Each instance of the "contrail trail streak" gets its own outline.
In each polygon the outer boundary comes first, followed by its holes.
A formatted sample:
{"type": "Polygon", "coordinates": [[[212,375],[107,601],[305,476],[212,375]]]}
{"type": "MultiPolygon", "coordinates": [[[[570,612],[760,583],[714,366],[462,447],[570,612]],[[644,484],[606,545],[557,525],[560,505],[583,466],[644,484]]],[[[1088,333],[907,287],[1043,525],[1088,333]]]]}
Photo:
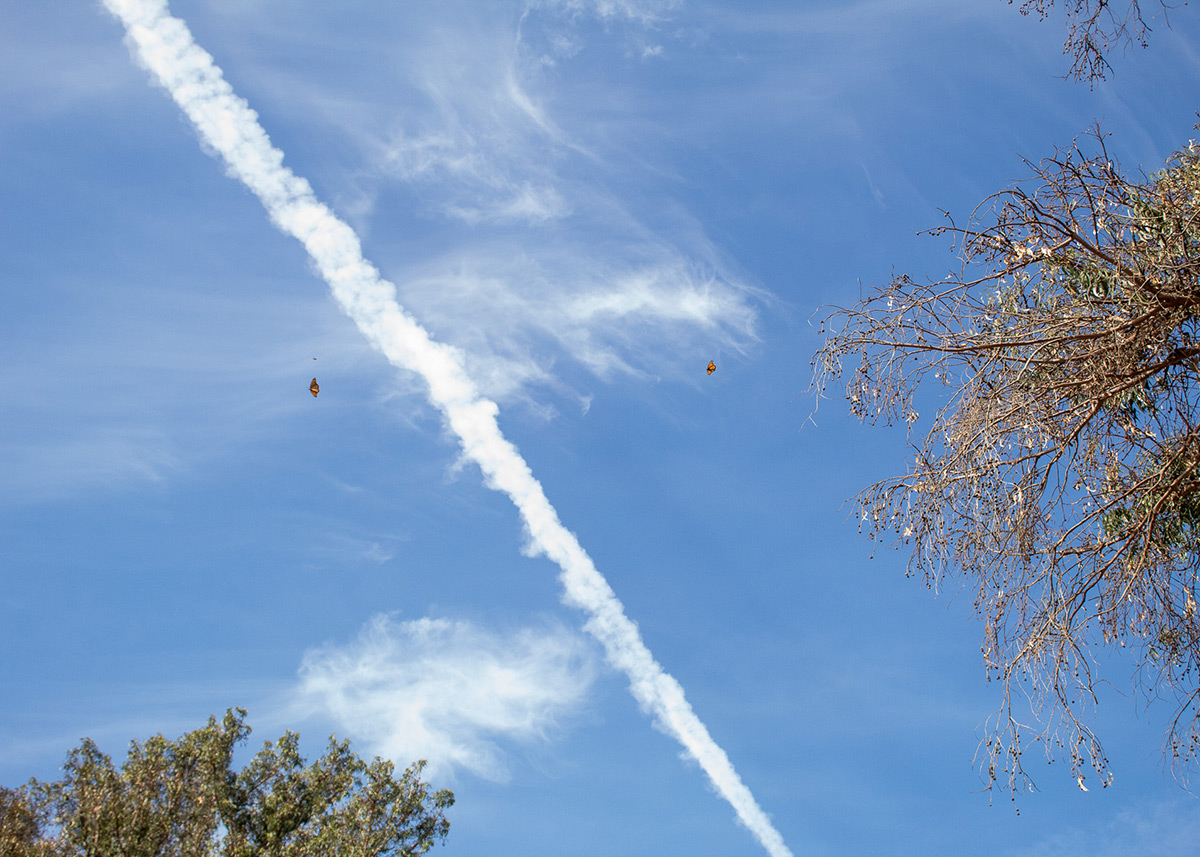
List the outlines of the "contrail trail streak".
{"type": "Polygon", "coordinates": [[[362,256],[359,238],[316,197],[309,183],[282,165],[283,153],[273,146],[247,102],[235,94],[211,56],[196,44],[185,22],[169,15],[166,0],[103,0],[105,7],[123,23],[131,52],[167,91],[194,124],[203,141],[221,155],[230,173],[258,195],[275,226],[302,242],[341,308],[393,365],[418,373],[429,386],[429,397],[458,438],[465,455],[480,467],[487,486],[510,496],[527,530],[531,554],[543,554],[559,566],[565,602],[589,614],[584,628],[601,642],[609,662],[628,676],[637,703],[699,763],[718,793],[733,806],[738,819],[773,857],[791,857],[790,850],[687,701],[681,685],[656,662],[609,585],[575,537],[562,523],[516,447],[504,437],[497,423],[498,405],[481,395],[465,371],[457,349],[435,341],[397,302],[395,288],[362,256]]]}

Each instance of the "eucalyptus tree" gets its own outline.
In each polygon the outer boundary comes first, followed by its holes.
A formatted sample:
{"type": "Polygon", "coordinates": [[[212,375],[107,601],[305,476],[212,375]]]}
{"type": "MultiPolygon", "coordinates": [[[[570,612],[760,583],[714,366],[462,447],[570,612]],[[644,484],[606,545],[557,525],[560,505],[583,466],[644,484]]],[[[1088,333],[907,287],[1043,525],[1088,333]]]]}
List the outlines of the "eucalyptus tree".
{"type": "Polygon", "coordinates": [[[908,571],[935,588],[956,580],[968,589],[984,626],[982,650],[989,676],[999,681],[1003,705],[988,723],[979,758],[991,785],[1001,778],[1014,790],[1031,784],[1021,759],[1030,742],[1040,743],[1049,758],[1066,757],[1081,788],[1090,766],[1106,786],[1112,779],[1100,741],[1085,721],[1101,680],[1097,665],[1106,652],[1122,649],[1136,688],[1173,706],[1165,747],[1181,776],[1200,759],[1200,613],[1197,609],[1200,540],[1200,149],[1189,143],[1155,176],[1129,180],[1108,155],[1098,130],[1086,153],[1077,145],[1035,166],[1030,181],[990,197],[962,227],[952,221],[932,233],[953,236],[962,267],[942,281],[920,282],[902,274],[849,308],[834,310],[822,326],[823,346],[814,358],[814,387],[843,386],[851,413],[866,421],[906,424],[913,452],[907,472],[868,487],[856,500],[860,530],[908,551],[908,571]],[[918,409],[935,411],[926,423],[918,409]]]}
{"type": "Polygon", "coordinates": [[[289,730],[276,742],[268,742],[240,772],[231,770],[234,748],[250,735],[243,709],[229,710],[221,722],[211,716],[206,726],[171,741],[158,734],[142,743],[132,741],[126,762],[119,768],[88,738],[69,753],[61,779],[47,784],[34,780],[19,789],[0,788],[0,853],[8,857],[326,857],[416,857],[447,836],[450,825],[443,812],[455,802],[450,790],[433,791],[419,778],[425,762],[416,762],[397,777],[392,762],[377,758],[369,764],[350,751],[348,742],[331,739],[323,757],[308,765],[298,751],[298,736],[289,730]]]}

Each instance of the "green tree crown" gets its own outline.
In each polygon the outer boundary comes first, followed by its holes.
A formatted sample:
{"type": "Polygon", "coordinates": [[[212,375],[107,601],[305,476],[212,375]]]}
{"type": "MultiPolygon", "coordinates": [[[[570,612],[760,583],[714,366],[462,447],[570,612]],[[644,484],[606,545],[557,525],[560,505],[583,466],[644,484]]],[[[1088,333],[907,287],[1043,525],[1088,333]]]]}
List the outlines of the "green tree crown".
{"type": "Polygon", "coordinates": [[[300,756],[298,734],[288,731],[277,742],[268,742],[238,773],[231,770],[233,750],[249,736],[245,710],[239,707],[172,742],[159,734],[141,743],[131,742],[128,758],[119,769],[89,738],[68,754],[62,779],[47,784],[34,780],[19,789],[0,788],[0,854],[10,857],[217,857],[417,857],[448,835],[449,823],[443,812],[455,802],[450,790],[432,791],[420,778],[425,762],[418,761],[396,778],[393,763],[377,758],[368,764],[351,751],[348,742],[331,738],[326,753],[310,765],[300,756]]]}

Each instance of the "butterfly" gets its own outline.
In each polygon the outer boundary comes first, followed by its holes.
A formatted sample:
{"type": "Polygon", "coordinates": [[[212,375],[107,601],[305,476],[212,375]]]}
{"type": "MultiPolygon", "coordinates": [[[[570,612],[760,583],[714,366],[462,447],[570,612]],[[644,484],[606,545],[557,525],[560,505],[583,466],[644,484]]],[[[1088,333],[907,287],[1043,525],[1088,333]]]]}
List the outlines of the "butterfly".
{"type": "Polygon", "coordinates": [[[707,367],[707,374],[712,375],[716,370],[716,366],[714,362],[710,361],[707,367]]]}
{"type": "Polygon", "coordinates": [[[316,378],[313,378],[309,388],[314,398],[318,396],[319,390],[319,386],[317,382],[316,378]]]}

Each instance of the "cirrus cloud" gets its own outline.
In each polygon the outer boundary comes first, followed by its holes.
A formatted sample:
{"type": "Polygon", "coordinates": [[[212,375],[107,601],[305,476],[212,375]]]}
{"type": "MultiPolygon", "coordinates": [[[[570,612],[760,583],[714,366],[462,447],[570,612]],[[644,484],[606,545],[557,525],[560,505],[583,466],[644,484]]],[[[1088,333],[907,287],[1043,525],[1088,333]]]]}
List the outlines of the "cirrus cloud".
{"type": "Polygon", "coordinates": [[[330,645],[307,652],[300,668],[302,700],[310,707],[331,715],[349,735],[403,766],[418,758],[427,759],[430,777],[451,776],[456,769],[464,769],[491,781],[505,781],[510,777],[500,741],[543,741],[558,723],[582,704],[594,677],[594,659],[581,637],[560,626],[521,629],[507,634],[491,632],[466,621],[426,618],[401,623],[381,614],[370,621],[355,640],[343,645],[330,645]]]}

